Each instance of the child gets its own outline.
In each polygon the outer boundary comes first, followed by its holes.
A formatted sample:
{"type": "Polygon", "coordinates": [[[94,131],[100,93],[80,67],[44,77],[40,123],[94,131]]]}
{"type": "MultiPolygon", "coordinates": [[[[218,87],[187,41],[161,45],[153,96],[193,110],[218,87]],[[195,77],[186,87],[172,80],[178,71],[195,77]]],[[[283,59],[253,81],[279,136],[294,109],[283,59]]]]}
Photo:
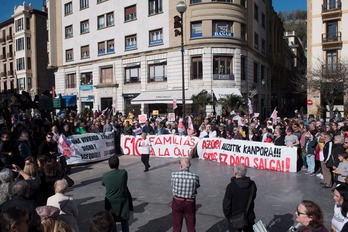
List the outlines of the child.
{"type": "Polygon", "coordinates": [[[144,172],[146,172],[148,171],[150,167],[149,163],[150,149],[151,145],[147,137],[147,135],[146,133],[142,133],[141,135],[143,140],[139,142],[139,150],[141,154],[141,160],[144,165],[145,165],[145,169],[144,172]]]}
{"type": "Polygon", "coordinates": [[[338,158],[340,161],[339,165],[338,166],[334,171],[333,169],[333,173],[338,175],[337,181],[337,185],[345,183],[345,179],[348,175],[348,164],[347,157],[348,159],[348,154],[344,152],[345,153],[338,154],[338,158]]]}

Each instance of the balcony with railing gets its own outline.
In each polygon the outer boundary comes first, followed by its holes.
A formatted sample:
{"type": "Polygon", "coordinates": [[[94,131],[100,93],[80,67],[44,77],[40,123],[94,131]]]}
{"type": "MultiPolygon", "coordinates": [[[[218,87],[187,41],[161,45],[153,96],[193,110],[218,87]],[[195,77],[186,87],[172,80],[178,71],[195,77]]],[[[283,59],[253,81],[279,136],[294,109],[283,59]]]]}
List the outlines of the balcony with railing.
{"type": "Polygon", "coordinates": [[[0,43],[3,44],[1,43],[6,43],[6,41],[5,37],[1,37],[3,38],[0,38],[0,43]]]}
{"type": "Polygon", "coordinates": [[[0,60],[5,60],[6,58],[6,54],[1,54],[0,56],[0,60]]]}
{"type": "Polygon", "coordinates": [[[13,70],[9,70],[7,73],[7,76],[12,77],[14,75],[14,71],[13,70]]]}
{"type": "Polygon", "coordinates": [[[12,35],[7,35],[6,37],[8,41],[12,41],[13,38],[12,35]]]}
{"type": "Polygon", "coordinates": [[[326,0],[322,6],[322,13],[330,12],[334,11],[338,11],[341,10],[341,0],[326,0]]]}
{"type": "Polygon", "coordinates": [[[0,75],[0,77],[6,77],[6,72],[1,72],[0,75]]]}
{"type": "Polygon", "coordinates": [[[333,33],[323,33],[322,36],[322,43],[324,44],[326,44],[331,43],[329,44],[336,43],[342,43],[342,39],[341,32],[337,32],[333,33]]]}
{"type": "Polygon", "coordinates": [[[342,76],[345,71],[343,71],[344,67],[342,63],[329,63],[331,64],[326,64],[322,65],[322,74],[323,76],[336,75],[340,75],[341,72],[342,76]]]}
{"type": "Polygon", "coordinates": [[[13,54],[14,53],[11,52],[7,53],[7,57],[8,59],[12,59],[13,58],[13,54]]]}

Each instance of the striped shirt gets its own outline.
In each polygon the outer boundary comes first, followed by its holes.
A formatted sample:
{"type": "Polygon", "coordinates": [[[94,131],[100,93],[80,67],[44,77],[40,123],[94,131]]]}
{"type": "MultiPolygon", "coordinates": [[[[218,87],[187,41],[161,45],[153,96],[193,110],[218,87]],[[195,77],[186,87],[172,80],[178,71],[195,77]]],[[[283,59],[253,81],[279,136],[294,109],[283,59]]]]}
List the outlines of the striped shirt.
{"type": "Polygon", "coordinates": [[[200,186],[199,177],[198,175],[191,172],[190,172],[188,168],[185,168],[180,171],[172,173],[171,182],[173,195],[182,198],[188,198],[193,199],[195,198],[197,194],[197,190],[200,186]]]}

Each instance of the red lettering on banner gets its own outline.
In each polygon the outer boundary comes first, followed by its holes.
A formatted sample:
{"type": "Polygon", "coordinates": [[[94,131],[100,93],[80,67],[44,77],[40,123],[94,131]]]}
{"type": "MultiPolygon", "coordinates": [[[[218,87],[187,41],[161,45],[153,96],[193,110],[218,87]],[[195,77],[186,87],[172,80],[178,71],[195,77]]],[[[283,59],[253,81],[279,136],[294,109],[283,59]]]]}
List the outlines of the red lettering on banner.
{"type": "Polygon", "coordinates": [[[139,144],[143,139],[141,137],[137,137],[134,139],[133,146],[133,154],[135,154],[139,156],[141,155],[138,149],[139,144]]]}
{"type": "Polygon", "coordinates": [[[187,150],[185,155],[185,149],[181,149],[177,147],[175,147],[174,150],[174,155],[177,156],[184,157],[188,157],[190,154],[190,150],[187,150]]]}
{"type": "MultiPolygon", "coordinates": [[[[254,168],[267,170],[278,171],[284,171],[284,160],[276,160],[272,159],[268,160],[265,158],[254,158],[254,168]]],[[[290,164],[290,160],[289,158],[289,162],[290,164]]]]}
{"type": "Polygon", "coordinates": [[[286,170],[284,171],[289,172],[290,172],[290,158],[286,158],[285,160],[286,170]]]}
{"type": "Polygon", "coordinates": [[[221,140],[203,140],[202,145],[202,149],[219,149],[221,145],[221,140]]]}
{"type": "Polygon", "coordinates": [[[227,164],[227,159],[228,155],[223,153],[220,153],[219,156],[220,163],[227,164]]]}
{"type": "Polygon", "coordinates": [[[239,156],[235,156],[231,155],[230,158],[230,165],[232,166],[239,163],[243,163],[245,166],[249,167],[250,165],[250,161],[249,157],[239,156]]]}
{"type": "Polygon", "coordinates": [[[130,155],[131,152],[129,147],[127,145],[128,141],[131,145],[132,138],[128,137],[125,137],[123,147],[124,151],[123,151],[125,155],[130,155]]]}
{"type": "Polygon", "coordinates": [[[163,150],[160,149],[160,148],[158,148],[157,153],[159,156],[170,156],[169,148],[165,148],[164,153],[163,150]],[[163,153],[161,153],[162,150],[163,153]]]}
{"type": "Polygon", "coordinates": [[[158,138],[157,136],[154,142],[154,145],[162,145],[163,143],[162,139],[161,141],[162,136],[158,136],[158,138]]]}
{"type": "Polygon", "coordinates": [[[217,152],[204,152],[203,154],[203,158],[207,160],[210,160],[217,161],[217,154],[218,156],[217,152]]]}

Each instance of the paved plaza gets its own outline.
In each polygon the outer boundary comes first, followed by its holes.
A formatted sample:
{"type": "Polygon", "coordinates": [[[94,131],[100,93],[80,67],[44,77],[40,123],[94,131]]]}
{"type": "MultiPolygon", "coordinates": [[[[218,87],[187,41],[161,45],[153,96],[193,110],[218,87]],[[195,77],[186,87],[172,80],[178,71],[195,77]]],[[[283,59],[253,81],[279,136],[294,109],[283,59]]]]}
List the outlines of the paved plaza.
{"type": "MultiPolygon", "coordinates": [[[[315,176],[309,176],[302,171],[298,173],[285,173],[253,169],[249,169],[248,174],[256,183],[258,188],[255,208],[257,220],[262,220],[269,228],[270,232],[280,232],[285,231],[294,223],[295,217],[294,213],[299,202],[304,199],[310,199],[318,203],[324,212],[326,226],[329,226],[333,211],[333,193],[328,189],[323,189],[319,179],[315,176]]],[[[134,211],[129,222],[131,232],[164,232],[171,231],[171,201],[172,197],[170,180],[172,172],[179,170],[178,158],[150,158],[151,167],[149,172],[143,173],[144,168],[138,156],[120,156],[120,168],[128,170],[128,185],[133,197],[134,211]]],[[[190,170],[200,176],[201,186],[198,190],[197,201],[197,232],[213,232],[226,231],[222,209],[222,201],[226,187],[233,173],[232,167],[211,161],[193,159],[190,170]]],[[[79,209],[78,221],[81,232],[87,232],[89,221],[93,214],[103,210],[105,189],[101,184],[101,175],[110,170],[106,161],[88,165],[73,167],[71,177],[75,180],[75,184],[67,194],[74,197],[79,209]]],[[[121,231],[119,223],[116,228],[121,231]]]]}

